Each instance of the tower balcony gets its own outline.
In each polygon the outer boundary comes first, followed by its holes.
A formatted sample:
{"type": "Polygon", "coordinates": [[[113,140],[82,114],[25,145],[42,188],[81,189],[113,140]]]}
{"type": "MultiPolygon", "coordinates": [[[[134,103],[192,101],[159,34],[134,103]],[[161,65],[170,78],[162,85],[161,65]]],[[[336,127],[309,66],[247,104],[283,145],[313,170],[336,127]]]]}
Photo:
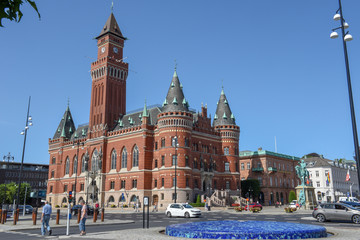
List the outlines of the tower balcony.
{"type": "Polygon", "coordinates": [[[252,168],[252,171],[255,172],[262,172],[265,170],[261,167],[257,167],[259,168],[252,168]]]}

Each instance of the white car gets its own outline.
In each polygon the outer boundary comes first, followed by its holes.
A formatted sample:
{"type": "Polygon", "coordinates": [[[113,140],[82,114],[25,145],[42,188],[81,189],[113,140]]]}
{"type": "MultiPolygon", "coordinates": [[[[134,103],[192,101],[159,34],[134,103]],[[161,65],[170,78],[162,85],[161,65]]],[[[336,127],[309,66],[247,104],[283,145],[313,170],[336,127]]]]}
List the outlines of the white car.
{"type": "Polygon", "coordinates": [[[293,200],[289,205],[289,207],[295,209],[299,207],[299,205],[297,201],[298,200],[293,200]]]}
{"type": "Polygon", "coordinates": [[[192,217],[199,217],[201,214],[201,210],[194,208],[190,205],[186,203],[171,203],[173,204],[169,204],[165,212],[165,213],[167,216],[168,217],[178,217],[176,216],[189,218],[192,217]]]}

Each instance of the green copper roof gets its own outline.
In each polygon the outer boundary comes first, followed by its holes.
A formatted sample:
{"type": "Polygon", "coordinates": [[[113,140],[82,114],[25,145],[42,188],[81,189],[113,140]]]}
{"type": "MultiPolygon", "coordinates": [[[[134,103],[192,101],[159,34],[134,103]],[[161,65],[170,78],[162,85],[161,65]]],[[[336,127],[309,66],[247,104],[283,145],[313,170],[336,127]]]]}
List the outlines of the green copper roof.
{"type": "Polygon", "coordinates": [[[227,119],[226,113],[224,111],[223,118],[223,119],[227,119]]]}
{"type": "Polygon", "coordinates": [[[174,81],[173,83],[172,81],[171,87],[175,87],[174,81]]]}
{"type": "Polygon", "coordinates": [[[225,98],[224,103],[227,104],[228,104],[227,100],[225,98]]]}
{"type": "Polygon", "coordinates": [[[214,120],[218,119],[217,113],[216,115],[215,113],[214,120]]]}
{"type": "Polygon", "coordinates": [[[283,158],[290,159],[296,161],[300,161],[300,158],[298,157],[282,154],[269,151],[265,150],[260,150],[258,151],[244,151],[239,153],[239,156],[242,157],[247,157],[263,155],[269,155],[283,158]]]}
{"type": "Polygon", "coordinates": [[[85,129],[82,129],[82,136],[85,136],[85,129]]]}
{"type": "Polygon", "coordinates": [[[173,77],[178,77],[176,70],[175,68],[174,72],[173,77]]]}
{"type": "Polygon", "coordinates": [[[166,99],[166,104],[163,104],[162,112],[184,111],[189,111],[188,104],[179,104],[182,103],[185,97],[183,91],[182,86],[180,82],[175,68],[174,74],[167,94],[166,99]]]}
{"type": "Polygon", "coordinates": [[[166,98],[163,103],[163,106],[167,105],[168,103],[166,98]]]}
{"type": "Polygon", "coordinates": [[[142,115],[142,117],[149,117],[149,113],[147,109],[146,102],[145,100],[143,112],[142,115]]]}
{"type": "Polygon", "coordinates": [[[232,112],[231,117],[232,119],[236,119],[235,118],[233,114],[232,112]]]}
{"type": "Polygon", "coordinates": [[[65,126],[62,130],[60,138],[61,137],[66,137],[65,130],[65,126]]]}
{"type": "Polygon", "coordinates": [[[172,103],[177,105],[178,103],[176,98],[175,96],[172,103]]]}
{"type": "Polygon", "coordinates": [[[71,139],[72,136],[76,130],[71,114],[70,110],[69,105],[68,105],[65,112],[62,117],[57,129],[53,137],[53,139],[57,139],[61,137],[68,138],[66,139],[71,139]]]}

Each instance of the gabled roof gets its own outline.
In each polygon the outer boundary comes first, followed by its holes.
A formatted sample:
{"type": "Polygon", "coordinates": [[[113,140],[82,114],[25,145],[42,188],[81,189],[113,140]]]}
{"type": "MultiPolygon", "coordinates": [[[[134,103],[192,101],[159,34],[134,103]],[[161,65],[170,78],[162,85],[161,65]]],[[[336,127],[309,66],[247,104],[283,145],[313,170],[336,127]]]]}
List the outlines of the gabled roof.
{"type": "Polygon", "coordinates": [[[225,125],[236,125],[234,116],[231,111],[228,101],[222,88],[221,94],[217,105],[217,107],[216,112],[214,118],[213,124],[214,126],[225,125]]]}
{"type": "Polygon", "coordinates": [[[183,111],[189,111],[189,105],[183,93],[182,86],[177,75],[176,69],[175,69],[171,83],[165,100],[163,104],[162,112],[183,111]]]}
{"type": "Polygon", "coordinates": [[[99,36],[95,38],[97,39],[108,33],[111,33],[125,40],[126,38],[122,35],[121,31],[113,14],[114,13],[111,13],[102,30],[99,36]]]}
{"type": "Polygon", "coordinates": [[[73,134],[76,130],[71,113],[68,105],[67,108],[61,120],[55,133],[53,137],[53,139],[58,139],[56,138],[64,137],[68,139],[70,139],[73,134]]]}
{"type": "Polygon", "coordinates": [[[71,140],[86,138],[87,136],[88,131],[89,127],[88,123],[83,125],[79,125],[77,129],[73,135],[71,136],[71,140]]]}
{"type": "MultiPolygon", "coordinates": [[[[140,110],[129,114],[127,114],[118,119],[117,123],[113,130],[114,131],[120,130],[126,128],[137,126],[140,126],[142,123],[142,119],[144,110],[140,110]]],[[[153,125],[157,124],[157,115],[161,112],[161,108],[157,107],[153,107],[146,110],[149,118],[149,120],[148,124],[153,125]]]]}

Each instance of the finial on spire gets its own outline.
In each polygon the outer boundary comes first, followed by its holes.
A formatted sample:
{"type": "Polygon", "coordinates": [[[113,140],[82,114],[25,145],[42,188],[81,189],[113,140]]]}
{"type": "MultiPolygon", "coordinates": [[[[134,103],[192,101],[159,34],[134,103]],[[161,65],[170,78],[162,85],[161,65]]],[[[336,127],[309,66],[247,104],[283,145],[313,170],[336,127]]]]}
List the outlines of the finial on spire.
{"type": "Polygon", "coordinates": [[[69,109],[69,103],[70,101],[68,96],[67,103],[67,109],[69,109]]]}
{"type": "Polygon", "coordinates": [[[176,59],[174,60],[175,64],[173,77],[177,77],[177,71],[176,73],[177,68],[177,64],[176,59]]]}
{"type": "Polygon", "coordinates": [[[111,9],[111,13],[113,13],[113,8],[114,2],[112,1],[111,9]]]}
{"type": "Polygon", "coordinates": [[[221,80],[222,84],[221,83],[222,92],[221,90],[221,95],[224,95],[224,91],[223,80],[221,80]]]}

